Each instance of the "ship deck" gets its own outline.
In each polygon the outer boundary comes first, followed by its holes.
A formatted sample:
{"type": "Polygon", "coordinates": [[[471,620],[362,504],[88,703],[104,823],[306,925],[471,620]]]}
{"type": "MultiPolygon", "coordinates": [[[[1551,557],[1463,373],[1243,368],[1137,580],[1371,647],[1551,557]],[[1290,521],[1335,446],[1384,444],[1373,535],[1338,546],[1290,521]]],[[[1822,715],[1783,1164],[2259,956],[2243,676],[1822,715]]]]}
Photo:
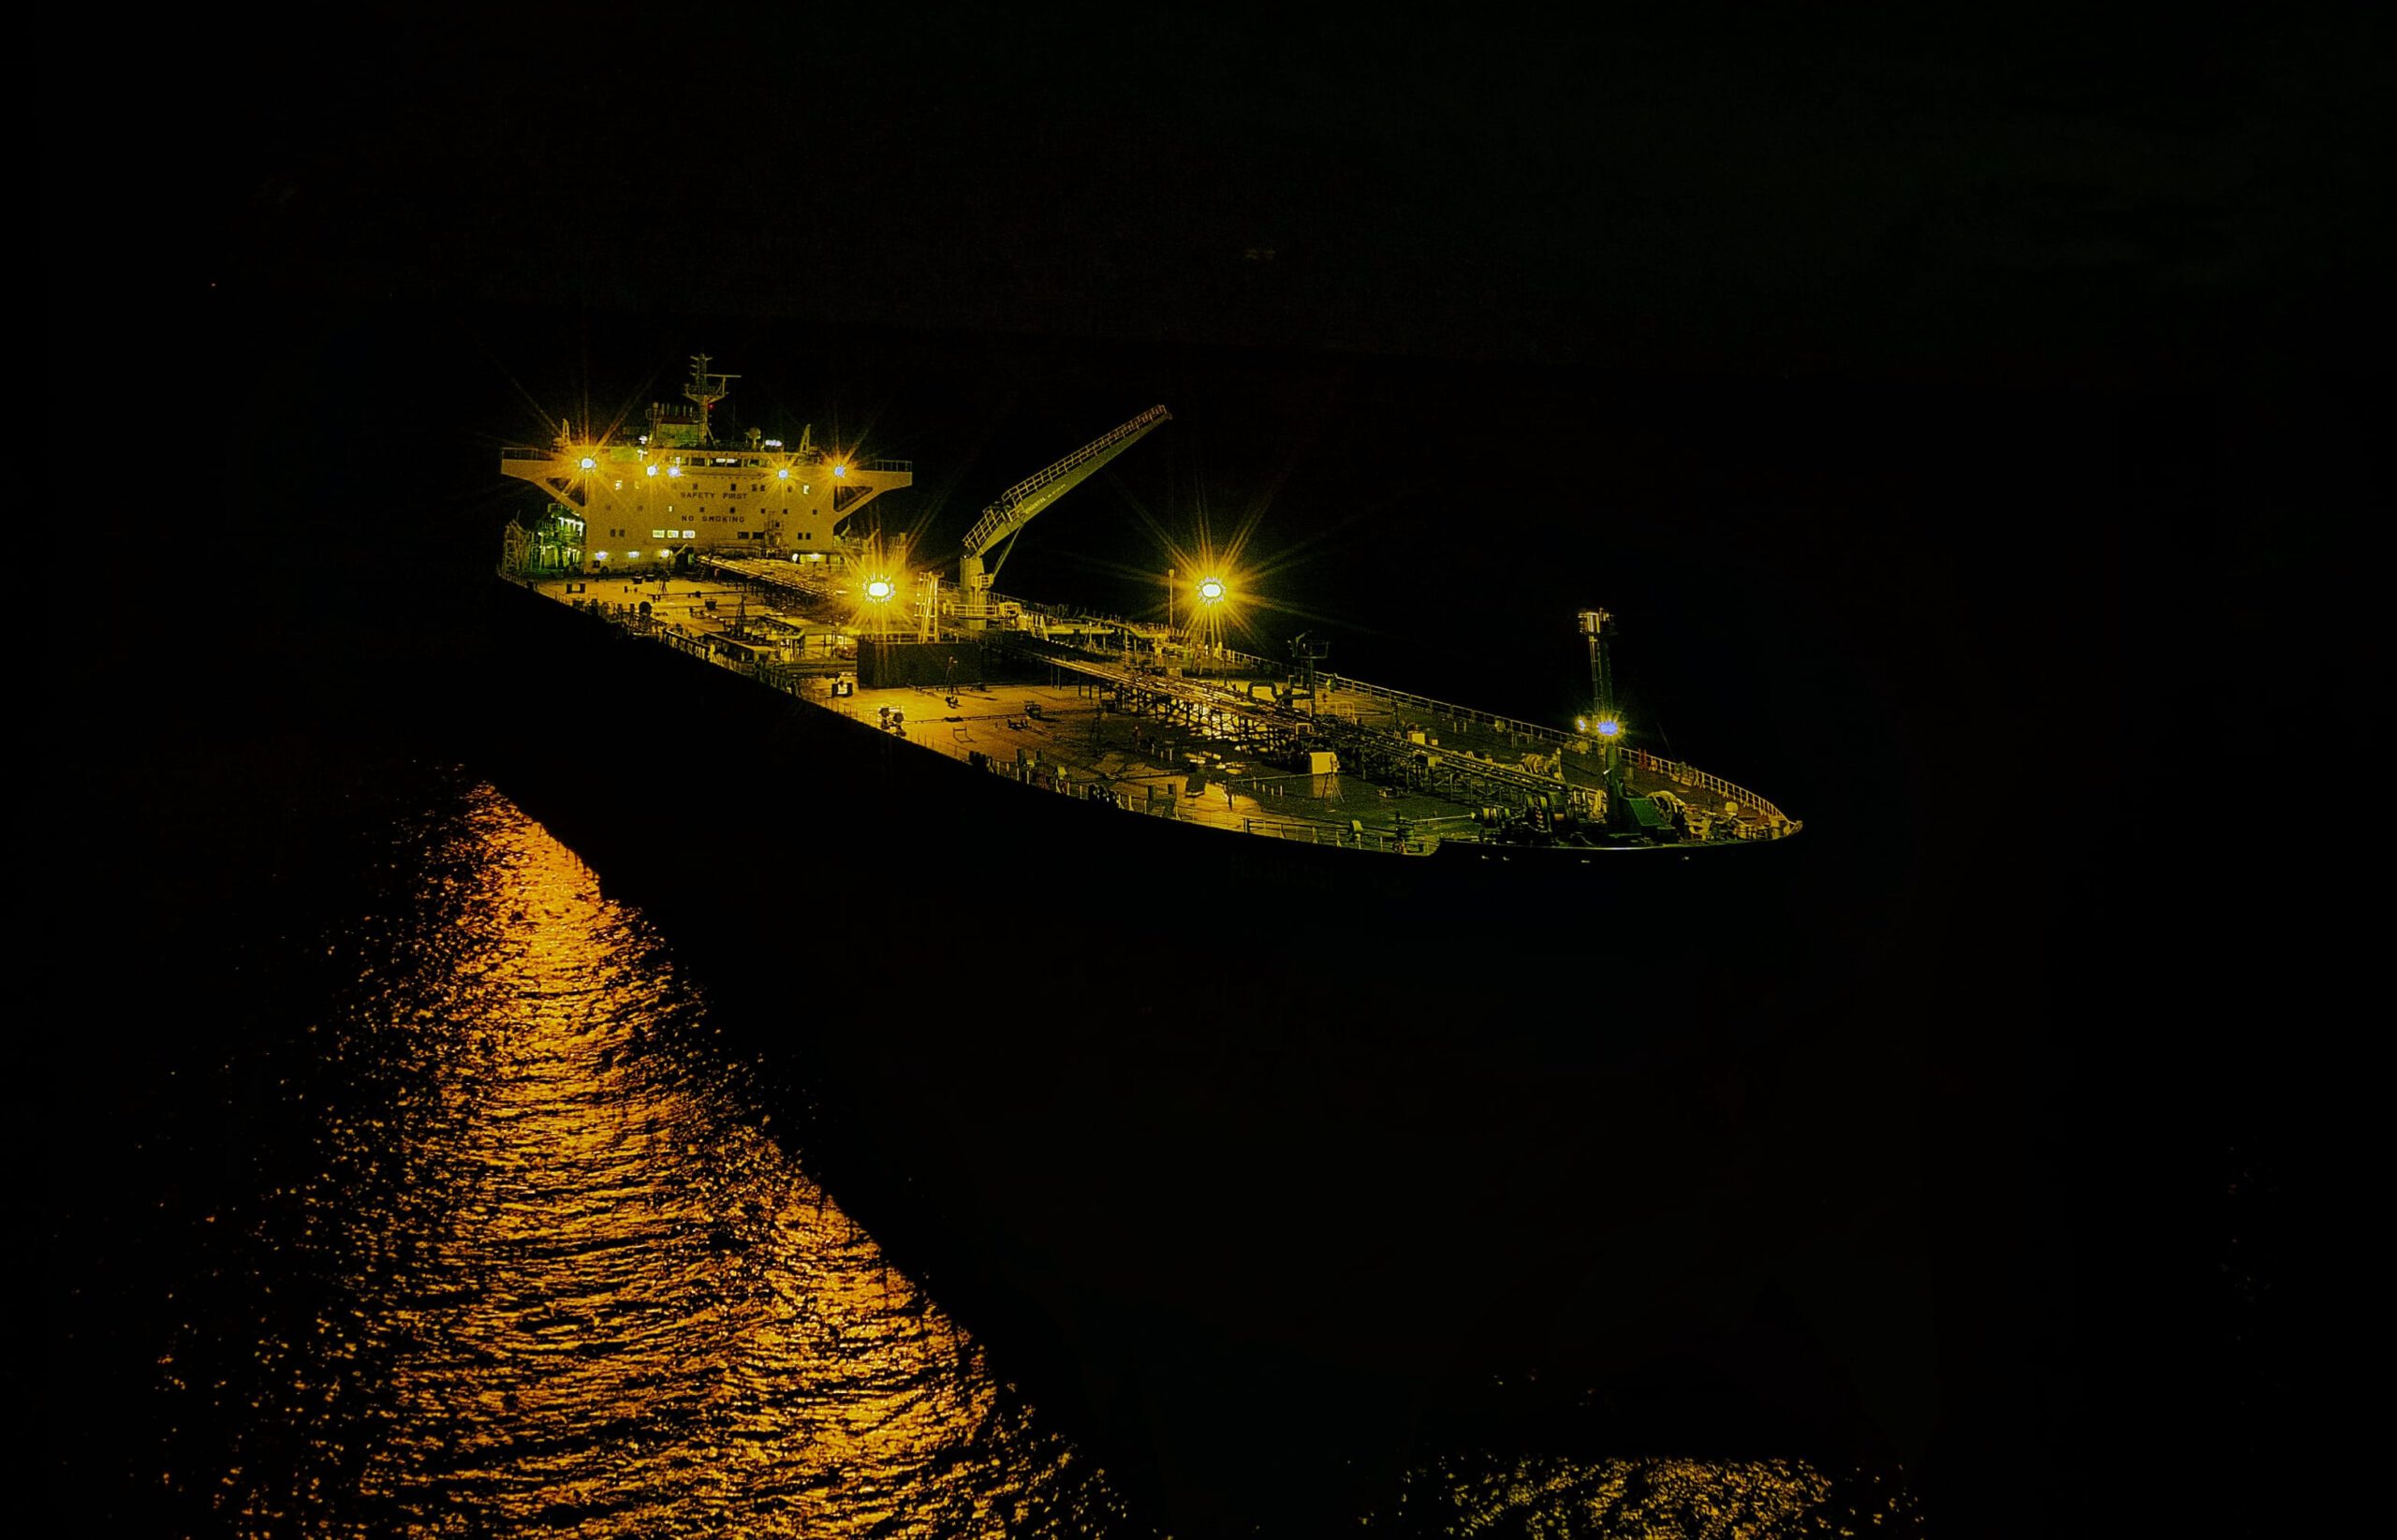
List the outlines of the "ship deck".
{"type": "MultiPolygon", "coordinates": [[[[838,625],[825,599],[793,589],[767,590],[716,578],[558,578],[533,581],[535,591],[561,605],[583,604],[694,653],[730,663],[752,656],[760,626],[771,623],[782,642],[812,637],[801,649],[776,648],[783,683],[801,699],[899,735],[926,749],[1048,788],[1225,829],[1419,854],[1440,842],[1480,838],[1479,808],[1533,792],[1562,801],[1603,789],[1599,756],[1559,744],[1560,736],[1456,706],[1345,681],[1319,684],[1316,699],[1293,709],[1271,699],[1285,674],[1207,658],[1170,671],[1124,657],[1060,651],[1043,682],[962,683],[952,696],[931,684],[833,691],[856,667],[854,628],[838,625]],[[1388,766],[1421,751],[1448,768],[1441,775],[1361,774],[1352,762],[1329,774],[1287,770],[1286,749],[1310,715],[1388,766]]],[[[1687,767],[1636,754],[1625,768],[1633,790],[1671,794],[1697,810],[1715,841],[1767,837],[1795,829],[1772,805],[1687,767]]]]}

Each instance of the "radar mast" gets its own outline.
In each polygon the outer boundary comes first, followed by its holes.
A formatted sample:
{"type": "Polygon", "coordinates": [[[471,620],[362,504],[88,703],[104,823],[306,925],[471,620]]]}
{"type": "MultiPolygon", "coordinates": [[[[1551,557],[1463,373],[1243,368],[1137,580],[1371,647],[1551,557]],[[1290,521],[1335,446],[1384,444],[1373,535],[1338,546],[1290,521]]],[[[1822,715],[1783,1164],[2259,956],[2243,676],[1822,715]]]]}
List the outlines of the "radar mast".
{"type": "Polygon", "coordinates": [[[691,359],[693,368],[692,378],[684,388],[684,398],[693,403],[699,413],[699,443],[703,446],[713,443],[710,415],[713,405],[729,394],[729,382],[738,375],[710,373],[707,368],[712,355],[693,355],[691,359]]]}

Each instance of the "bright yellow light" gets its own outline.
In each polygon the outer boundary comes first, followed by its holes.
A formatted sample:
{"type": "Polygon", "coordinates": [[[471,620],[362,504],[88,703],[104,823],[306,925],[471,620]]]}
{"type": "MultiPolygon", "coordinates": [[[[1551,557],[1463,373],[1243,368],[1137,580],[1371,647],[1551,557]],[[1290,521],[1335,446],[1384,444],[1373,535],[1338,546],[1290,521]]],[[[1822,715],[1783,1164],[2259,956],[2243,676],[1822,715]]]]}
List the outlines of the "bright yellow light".
{"type": "Polygon", "coordinates": [[[1609,737],[1618,736],[1622,730],[1622,725],[1615,719],[1609,718],[1598,720],[1596,729],[1600,736],[1609,737]]]}
{"type": "Polygon", "coordinates": [[[1218,579],[1211,577],[1202,580],[1198,585],[1198,592],[1200,597],[1207,602],[1212,603],[1221,600],[1227,592],[1225,584],[1218,579]]]}
{"type": "Polygon", "coordinates": [[[658,473],[658,468],[654,463],[645,466],[645,474],[650,477],[654,477],[658,473]]]}
{"type": "Polygon", "coordinates": [[[1587,723],[1585,718],[1576,717],[1576,731],[1587,731],[1587,723]]]}
{"type": "Polygon", "coordinates": [[[681,467],[679,465],[669,468],[668,475],[672,477],[678,477],[682,476],[683,472],[681,467]]]}
{"type": "Polygon", "coordinates": [[[595,552],[595,559],[600,562],[604,562],[610,558],[610,552],[603,550],[595,552]]]}
{"type": "Polygon", "coordinates": [[[777,468],[776,475],[778,479],[783,479],[787,480],[789,477],[789,471],[787,467],[777,468]]]}
{"type": "Polygon", "coordinates": [[[869,581],[865,586],[865,592],[868,597],[878,602],[888,601],[895,593],[895,585],[886,579],[876,578],[869,581]]]}
{"type": "Polygon", "coordinates": [[[586,455],[581,458],[579,463],[581,470],[588,471],[595,469],[596,465],[596,462],[595,458],[586,455]]]}
{"type": "Polygon", "coordinates": [[[628,551],[626,554],[628,560],[639,560],[642,553],[638,550],[628,551]]]}
{"type": "Polygon", "coordinates": [[[833,473],[837,478],[846,475],[846,465],[836,463],[833,468],[833,473]]]}

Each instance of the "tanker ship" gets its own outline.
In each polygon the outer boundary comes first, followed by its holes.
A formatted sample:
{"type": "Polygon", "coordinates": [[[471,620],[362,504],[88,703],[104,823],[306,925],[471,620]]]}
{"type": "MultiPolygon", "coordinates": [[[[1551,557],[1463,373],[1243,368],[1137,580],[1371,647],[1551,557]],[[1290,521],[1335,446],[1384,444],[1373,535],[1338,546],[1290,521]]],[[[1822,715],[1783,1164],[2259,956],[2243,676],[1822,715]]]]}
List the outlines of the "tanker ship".
{"type": "MultiPolygon", "coordinates": [[[[1590,671],[1580,716],[1542,724],[1335,673],[1305,635],[1273,659],[1225,645],[1241,573],[1192,569],[1163,616],[1119,618],[1001,592],[1001,565],[1046,508],[1170,422],[1152,406],[995,494],[937,563],[875,535],[875,500],[913,483],[915,466],[794,431],[786,442],[711,423],[733,381],[698,357],[681,396],[621,429],[503,450],[502,470],[533,489],[507,528],[492,632],[460,687],[483,696],[493,779],[701,964],[697,975],[751,1006],[776,1073],[833,1089],[789,1125],[905,1265],[937,1274],[949,1307],[1043,1370],[1038,1394],[1097,1448],[1211,1447],[1254,1425],[1257,1390],[1301,1363],[1390,1408],[1464,1404],[1493,1385],[1610,1386],[1605,1418],[1623,1440],[1704,1443],[1772,1421],[1788,1359],[1724,1335],[1722,1302],[1781,1285],[1787,1252],[1725,1222],[1723,1173],[1748,1151],[1709,1111],[1733,1055],[1791,1016],[1775,1003],[1812,971],[1835,897],[1797,819],[1740,784],[1649,752],[1615,705],[1616,617],[1596,608],[1555,619],[1564,672],[1590,671]]],[[[1822,1355],[1847,1325],[1809,1313],[1791,1351],[1822,1355]]],[[[1535,1386],[1512,1416],[1600,1416],[1535,1386]]],[[[1405,1410],[1360,1440],[1411,1439],[1405,1410]]]]}
{"type": "Polygon", "coordinates": [[[1125,858],[1168,829],[1191,860],[1224,859],[1251,873],[1326,874],[1360,862],[1382,883],[1422,870],[1613,867],[1625,858],[1695,858],[1782,843],[1803,827],[1770,799],[1716,774],[1648,752],[1616,709],[1610,655],[1615,617],[1595,607],[1576,617],[1591,676],[1586,710],[1569,724],[1535,723],[1333,673],[1305,635],[1274,659],[1225,646],[1222,617],[1240,598],[1234,574],[1197,571],[1165,620],[1103,616],[997,593],[1000,566],[1038,513],[1171,418],[1153,406],[999,493],[973,522],[954,558],[935,564],[874,532],[866,511],[881,494],[912,485],[912,464],[752,431],[725,443],[712,426],[733,380],[696,355],[681,403],[653,403],[639,429],[559,431],[549,446],[505,448],[500,469],[544,494],[507,524],[500,573],[531,607],[611,643],[599,668],[642,716],[672,700],[675,731],[719,740],[701,697],[767,711],[783,767],[671,798],[677,808],[803,823],[832,804],[890,829],[948,825],[961,806],[980,844],[1013,825],[1032,850],[1070,843],[1125,858]]]}

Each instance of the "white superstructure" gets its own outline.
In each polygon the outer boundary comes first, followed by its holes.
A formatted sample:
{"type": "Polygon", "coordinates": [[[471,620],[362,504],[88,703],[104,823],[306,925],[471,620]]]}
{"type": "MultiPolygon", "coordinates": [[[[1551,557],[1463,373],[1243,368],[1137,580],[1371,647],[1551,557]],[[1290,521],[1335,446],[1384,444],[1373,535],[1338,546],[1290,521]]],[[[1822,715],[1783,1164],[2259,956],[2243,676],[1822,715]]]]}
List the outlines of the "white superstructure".
{"type": "Polygon", "coordinates": [[[694,554],[736,554],[846,562],[860,542],[844,537],[844,527],[875,496],[913,483],[907,462],[860,459],[817,447],[807,431],[795,447],[770,440],[754,429],[739,446],[715,442],[709,417],[734,376],[711,373],[700,354],[684,393],[688,405],[653,404],[645,430],[627,442],[622,435],[561,433],[551,447],[504,449],[502,473],[541,487],[552,498],[544,522],[524,531],[510,564],[524,574],[654,570],[694,554]]]}

